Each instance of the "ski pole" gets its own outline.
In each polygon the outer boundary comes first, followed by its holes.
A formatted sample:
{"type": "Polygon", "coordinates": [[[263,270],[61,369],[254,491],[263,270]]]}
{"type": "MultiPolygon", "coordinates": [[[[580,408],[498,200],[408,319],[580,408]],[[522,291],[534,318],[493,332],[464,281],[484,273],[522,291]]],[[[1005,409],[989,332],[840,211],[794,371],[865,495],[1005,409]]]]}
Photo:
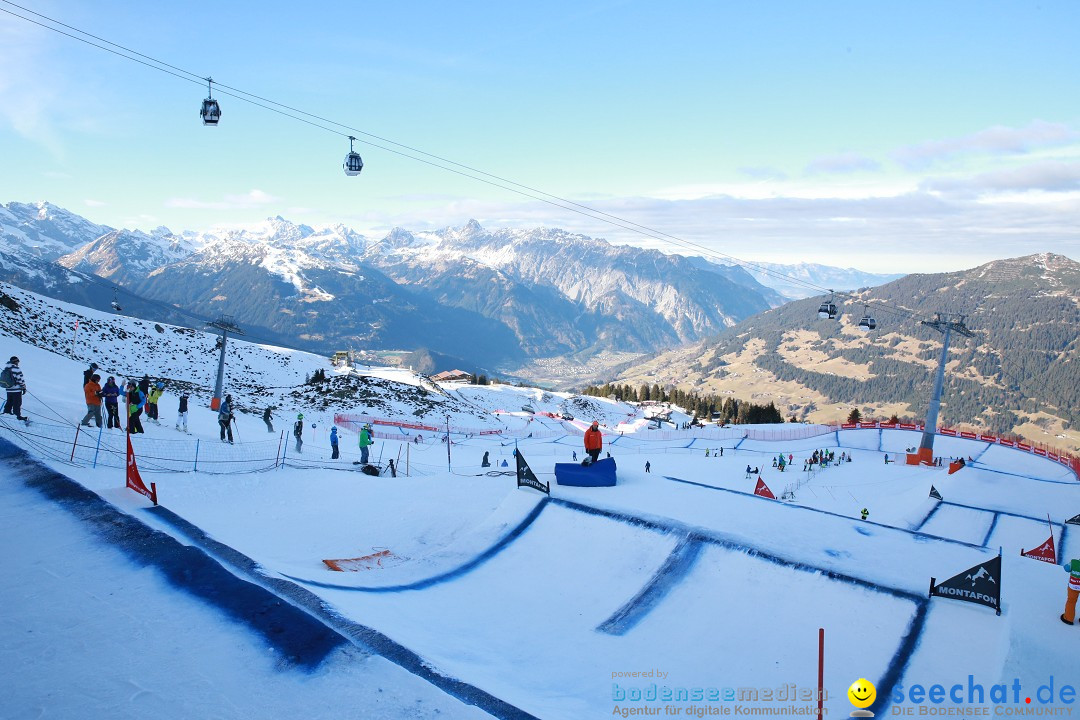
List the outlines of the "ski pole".
{"type": "Polygon", "coordinates": [[[230,414],[230,419],[235,429],[236,433],[236,438],[239,443],[241,439],[239,433],[238,423],[235,422],[235,417],[230,414]]]}

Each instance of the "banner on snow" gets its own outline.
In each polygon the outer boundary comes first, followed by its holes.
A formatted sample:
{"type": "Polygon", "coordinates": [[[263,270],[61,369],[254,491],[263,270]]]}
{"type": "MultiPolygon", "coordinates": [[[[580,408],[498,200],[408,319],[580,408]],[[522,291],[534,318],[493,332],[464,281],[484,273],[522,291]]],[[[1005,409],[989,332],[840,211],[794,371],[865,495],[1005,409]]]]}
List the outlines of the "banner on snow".
{"type": "Polygon", "coordinates": [[[935,577],[930,579],[929,597],[938,596],[984,605],[995,609],[997,615],[1001,615],[1000,606],[1001,574],[1001,555],[970,568],[938,584],[935,577]]]}
{"type": "Polygon", "coordinates": [[[151,483],[149,490],[144,483],[138,470],[132,445],[130,435],[130,433],[127,437],[126,486],[150,499],[156,507],[157,504],[156,483],[151,483]]]}
{"type": "Polygon", "coordinates": [[[1066,524],[1080,525],[1080,514],[1078,514],[1065,521],[1065,525],[1066,524]]]}
{"type": "Polygon", "coordinates": [[[1056,565],[1057,561],[1052,523],[1048,514],[1048,522],[1050,533],[1048,540],[1038,547],[1028,551],[1021,549],[1020,553],[1022,556],[1056,565]]]}
{"type": "Polygon", "coordinates": [[[757,480],[757,484],[755,488],[754,494],[771,499],[775,499],[775,496],[759,475],[757,480]]]}
{"type": "Polygon", "coordinates": [[[940,493],[936,488],[936,487],[932,485],[930,490],[929,497],[937,500],[942,501],[943,499],[940,493]]]}
{"type": "Polygon", "coordinates": [[[517,483],[518,487],[525,486],[530,487],[550,495],[550,483],[544,483],[539,481],[525,460],[521,452],[517,450],[516,455],[516,465],[517,483]]]}

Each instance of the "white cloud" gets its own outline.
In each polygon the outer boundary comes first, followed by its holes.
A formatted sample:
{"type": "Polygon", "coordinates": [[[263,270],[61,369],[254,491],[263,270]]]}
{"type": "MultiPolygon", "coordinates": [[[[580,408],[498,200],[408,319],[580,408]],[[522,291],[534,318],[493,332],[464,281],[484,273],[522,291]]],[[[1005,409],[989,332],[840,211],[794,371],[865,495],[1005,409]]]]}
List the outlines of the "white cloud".
{"type": "Polygon", "coordinates": [[[91,199],[85,199],[84,204],[88,207],[103,207],[107,205],[105,202],[91,199]]]}
{"type": "Polygon", "coordinates": [[[819,157],[808,164],[805,171],[808,175],[831,174],[848,174],[858,172],[877,172],[881,170],[881,164],[873,159],[854,152],[847,152],[838,154],[819,157]]]}
{"type": "Polygon", "coordinates": [[[904,167],[913,170],[924,169],[938,162],[965,155],[1003,155],[1028,153],[1041,148],[1067,145],[1080,140],[1080,134],[1065,124],[1035,120],[1026,127],[1018,128],[995,126],[969,135],[921,143],[900,148],[894,152],[894,158],[904,167]]]}
{"type": "Polygon", "coordinates": [[[1047,194],[1080,192],[1080,162],[1042,162],[1018,167],[988,172],[970,177],[950,178],[931,178],[923,182],[921,186],[926,191],[973,197],[999,193],[1023,194],[1030,193],[1041,196],[1047,194]]]}
{"type": "Polygon", "coordinates": [[[225,195],[222,200],[208,201],[189,198],[171,198],[165,201],[165,206],[170,208],[183,209],[239,210],[256,208],[275,203],[281,200],[261,190],[254,189],[243,194],[237,195],[225,195]]]}

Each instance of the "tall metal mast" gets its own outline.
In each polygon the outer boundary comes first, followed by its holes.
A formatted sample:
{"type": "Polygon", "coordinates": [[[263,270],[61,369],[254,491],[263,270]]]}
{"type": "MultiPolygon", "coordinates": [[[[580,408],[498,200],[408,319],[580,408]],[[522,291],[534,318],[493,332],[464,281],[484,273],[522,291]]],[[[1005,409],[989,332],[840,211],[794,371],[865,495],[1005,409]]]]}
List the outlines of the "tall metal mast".
{"type": "Polygon", "coordinates": [[[221,339],[219,359],[214,394],[211,404],[211,410],[218,410],[223,396],[223,382],[227,336],[229,332],[239,335],[244,335],[243,331],[235,324],[233,316],[221,315],[217,320],[207,323],[207,326],[221,331],[221,339]]]}
{"type": "Polygon", "coordinates": [[[964,325],[964,315],[945,315],[936,312],[934,321],[921,321],[921,324],[931,327],[944,334],[942,351],[938,366],[923,433],[917,456],[920,464],[933,464],[933,445],[936,432],[943,386],[944,374],[950,342],[950,333],[954,332],[967,337],[973,337],[974,333],[964,325]]]}

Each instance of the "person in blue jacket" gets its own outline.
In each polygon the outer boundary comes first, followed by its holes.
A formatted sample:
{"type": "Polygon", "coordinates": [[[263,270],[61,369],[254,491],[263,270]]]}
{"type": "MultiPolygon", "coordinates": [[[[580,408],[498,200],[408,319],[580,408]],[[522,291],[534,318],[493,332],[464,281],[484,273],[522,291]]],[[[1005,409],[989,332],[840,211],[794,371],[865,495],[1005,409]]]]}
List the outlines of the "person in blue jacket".
{"type": "Polygon", "coordinates": [[[336,425],[332,427],[330,434],[330,442],[332,450],[332,459],[339,459],[339,444],[337,427],[336,425]]]}
{"type": "Polygon", "coordinates": [[[231,395],[226,395],[219,407],[218,415],[218,419],[220,430],[220,440],[226,443],[226,435],[228,444],[233,444],[234,440],[231,425],[233,419],[231,395]]]}
{"type": "Polygon", "coordinates": [[[121,391],[113,376],[109,376],[101,391],[106,411],[107,419],[106,424],[109,429],[115,428],[122,429],[122,425],[118,413],[118,401],[121,391]]]}

